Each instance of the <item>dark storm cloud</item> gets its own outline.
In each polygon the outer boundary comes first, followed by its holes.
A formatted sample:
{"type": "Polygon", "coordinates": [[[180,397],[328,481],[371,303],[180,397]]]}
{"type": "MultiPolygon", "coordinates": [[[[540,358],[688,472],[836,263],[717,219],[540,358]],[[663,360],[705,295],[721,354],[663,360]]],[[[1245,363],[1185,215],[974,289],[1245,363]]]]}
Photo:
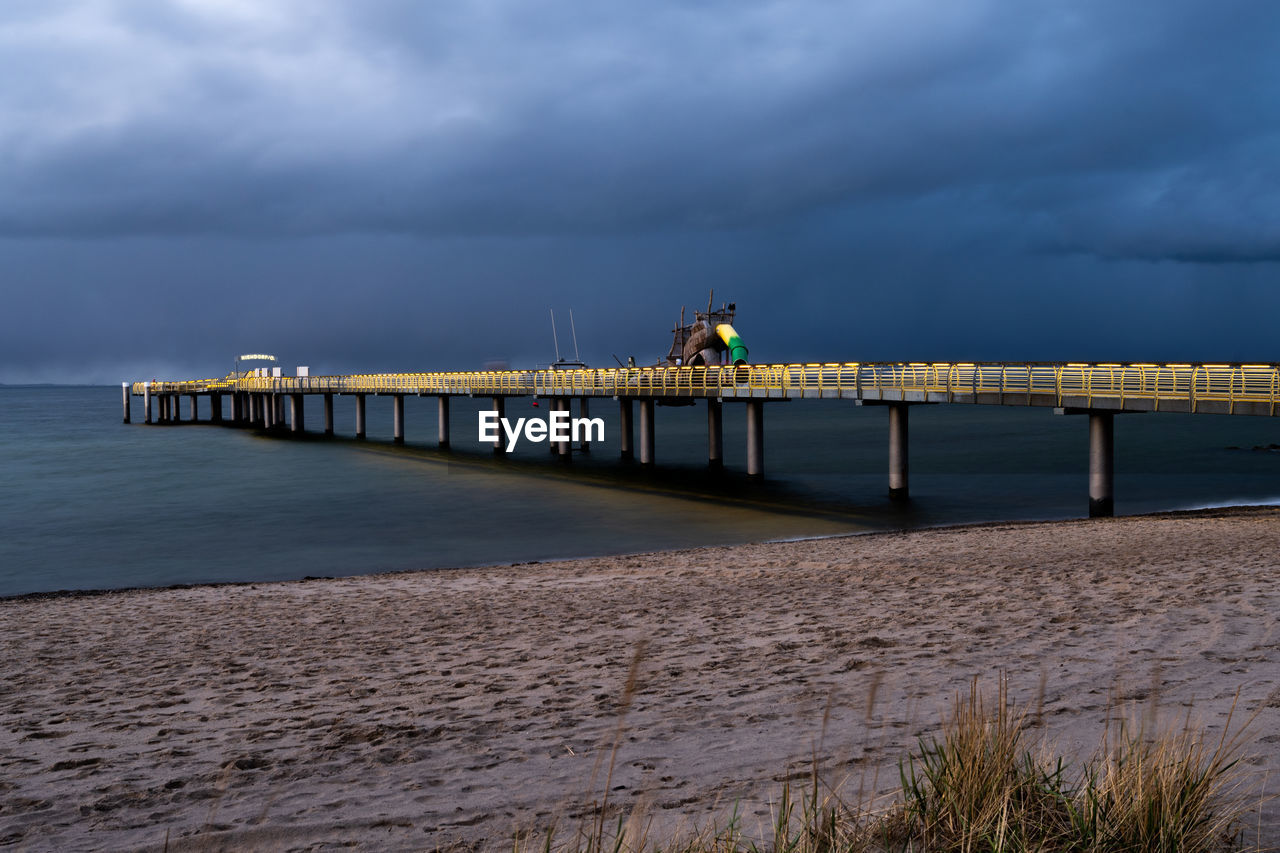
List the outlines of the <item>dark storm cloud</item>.
{"type": "Polygon", "coordinates": [[[575,307],[589,361],[611,364],[610,353],[656,358],[679,305],[704,301],[708,288],[742,305],[741,324],[759,358],[1275,358],[1270,317],[1280,310],[1270,266],[1280,255],[1280,50],[1280,6],[1271,3],[1133,2],[660,2],[648,3],[190,0],[43,2],[0,7],[0,297],[0,381],[87,375],[207,372],[237,351],[279,348],[296,361],[336,370],[467,368],[495,356],[523,365],[548,358],[547,306],[575,307]]]}
{"type": "Polygon", "coordinates": [[[642,228],[737,227],[825,210],[948,193],[1030,227],[1021,236],[1048,246],[1118,256],[1249,260],[1275,257],[1279,202],[1274,161],[1280,64],[1270,41],[1280,15],[1270,4],[1134,3],[745,3],[583,4],[566,2],[471,4],[374,2],[341,4],[77,3],[39,15],[29,8],[8,29],[7,133],[0,227],[11,236],[218,233],[586,234],[642,228]]]}

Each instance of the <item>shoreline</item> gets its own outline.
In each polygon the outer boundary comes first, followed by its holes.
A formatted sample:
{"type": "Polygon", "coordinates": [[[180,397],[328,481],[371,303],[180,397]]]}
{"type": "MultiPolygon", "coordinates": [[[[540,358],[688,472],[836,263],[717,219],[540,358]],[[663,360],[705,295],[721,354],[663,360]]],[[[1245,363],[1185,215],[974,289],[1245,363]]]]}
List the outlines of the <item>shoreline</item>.
{"type": "MultiPolygon", "coordinates": [[[[769,822],[769,804],[787,778],[807,777],[813,759],[852,798],[884,793],[896,779],[898,763],[976,676],[989,691],[1003,672],[1017,702],[1043,701],[1044,735],[1066,752],[1091,749],[1117,708],[1158,709],[1167,720],[1198,719],[1216,736],[1239,689],[1242,715],[1259,712],[1247,737],[1251,772],[1280,772],[1280,643],[1280,509],[1261,507],[1049,522],[1002,522],[490,567],[398,572],[333,579],[46,594],[0,602],[0,720],[12,735],[0,749],[0,839],[25,849],[177,849],[348,844],[371,849],[418,849],[452,844],[510,848],[510,833],[559,821],[567,832],[603,788],[592,776],[622,730],[612,802],[647,808],[660,832],[726,818],[736,803],[749,830],[769,822]],[[622,695],[637,649],[643,649],[634,697],[622,695]]],[[[1280,840],[1280,821],[1270,806],[1261,817],[1263,840],[1280,840]]]]}
{"type": "Polygon", "coordinates": [[[309,576],[284,580],[216,581],[168,584],[157,586],[141,586],[64,589],[0,595],[0,607],[10,602],[52,600],[64,598],[93,597],[117,594],[210,588],[256,587],[346,580],[478,571],[655,556],[666,554],[684,554],[706,550],[891,536],[916,533],[1037,525],[1063,525],[1075,523],[1104,523],[1129,519],[1154,519],[1245,514],[1280,509],[1277,503],[1229,504],[1178,510],[1164,510],[1098,519],[1083,517],[995,520],[928,525],[914,527],[799,536],[720,544],[526,561],[481,563],[421,569],[409,568],[357,574],[309,576]]]}

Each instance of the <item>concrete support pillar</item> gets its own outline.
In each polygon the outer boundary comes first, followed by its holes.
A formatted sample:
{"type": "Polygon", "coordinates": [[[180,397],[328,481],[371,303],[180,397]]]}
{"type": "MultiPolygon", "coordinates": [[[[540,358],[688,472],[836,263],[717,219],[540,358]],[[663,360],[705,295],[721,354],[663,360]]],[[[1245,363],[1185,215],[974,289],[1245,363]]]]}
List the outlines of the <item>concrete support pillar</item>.
{"type": "Polygon", "coordinates": [[[710,397],[707,401],[708,407],[707,413],[708,433],[708,462],[710,468],[721,468],[723,464],[723,403],[710,397]]]}
{"type": "Polygon", "coordinates": [[[180,399],[180,395],[178,394],[169,395],[167,400],[170,418],[176,423],[181,422],[180,399]]]}
{"type": "Polygon", "coordinates": [[[189,397],[189,417],[192,422],[198,422],[198,396],[192,393],[189,397]]]}
{"type": "Polygon", "coordinates": [[[631,399],[619,399],[620,428],[620,454],[622,459],[627,460],[632,459],[634,454],[633,445],[633,405],[631,399]]]}
{"type": "Polygon", "coordinates": [[[1110,517],[1114,515],[1114,414],[1109,412],[1089,412],[1089,517],[1110,517]]]}
{"type": "MultiPolygon", "coordinates": [[[[549,402],[549,413],[554,413],[558,412],[562,410],[562,400],[558,397],[552,397],[549,402]]],[[[550,455],[559,455],[559,447],[558,442],[553,441],[548,437],[547,445],[550,455]]],[[[552,419],[549,414],[548,429],[550,433],[552,419]]]]}
{"type": "Polygon", "coordinates": [[[764,425],[763,420],[764,402],[759,400],[749,400],[746,404],[747,432],[747,472],[750,477],[758,478],[763,476],[764,468],[764,425]]]}
{"type": "Polygon", "coordinates": [[[222,395],[217,393],[210,393],[210,418],[212,423],[223,423],[222,395]]]}
{"type": "Polygon", "coordinates": [[[396,444],[404,444],[404,395],[397,394],[393,396],[393,439],[396,444]]]}
{"type": "MultiPolygon", "coordinates": [[[[564,441],[555,443],[557,452],[561,457],[568,458],[571,456],[572,448],[572,435],[570,431],[569,438],[564,441]]],[[[571,426],[572,410],[572,398],[565,397],[559,399],[559,410],[569,415],[571,426]]]]}
{"type": "Polygon", "coordinates": [[[241,402],[241,394],[238,392],[233,392],[230,397],[231,401],[231,423],[238,426],[241,422],[243,417],[241,402]]]}
{"type": "Polygon", "coordinates": [[[655,401],[651,399],[641,399],[639,408],[640,424],[640,461],[642,465],[653,465],[655,460],[655,432],[654,415],[655,401]]]}
{"type": "Polygon", "coordinates": [[[272,403],[274,407],[273,422],[277,427],[283,427],[285,423],[285,416],[284,395],[279,393],[271,394],[272,403]]]}
{"type": "Polygon", "coordinates": [[[144,383],[144,420],[147,425],[153,423],[153,410],[150,383],[144,383]]]}
{"type": "Polygon", "coordinates": [[[495,396],[492,400],[493,411],[496,412],[499,420],[498,441],[494,444],[493,451],[496,454],[505,452],[506,437],[505,432],[501,426],[501,419],[505,417],[505,398],[495,396]]]}
{"type": "Polygon", "coordinates": [[[323,394],[324,406],[324,435],[329,436],[334,435],[333,396],[332,392],[323,394]]]}
{"type": "Polygon", "coordinates": [[[256,427],[261,427],[265,422],[263,414],[264,408],[262,402],[262,394],[251,393],[248,395],[249,407],[249,421],[251,426],[256,427]]]}
{"type": "Polygon", "coordinates": [[[130,390],[129,383],[123,381],[122,386],[123,412],[123,423],[127,424],[131,423],[131,409],[130,390]]]}
{"type": "Polygon", "coordinates": [[[366,439],[366,402],[364,394],[356,394],[356,439],[366,439]]]}
{"type": "MultiPolygon", "coordinates": [[[[579,400],[579,417],[585,420],[589,418],[589,399],[584,397],[579,400]]],[[[584,429],[583,436],[579,449],[583,453],[590,453],[590,441],[588,440],[591,434],[589,429],[584,429]]]]}
{"type": "Polygon", "coordinates": [[[450,445],[450,398],[442,395],[438,398],[438,447],[447,449],[450,445]]]}
{"type": "Polygon", "coordinates": [[[896,403],[888,405],[889,425],[889,495],[891,499],[904,500],[909,497],[909,405],[896,403]]]}
{"type": "Polygon", "coordinates": [[[291,431],[296,434],[301,434],[305,429],[304,406],[304,396],[300,393],[294,393],[290,395],[290,409],[291,431]]]}
{"type": "Polygon", "coordinates": [[[270,430],[276,426],[277,407],[274,395],[263,395],[262,403],[263,413],[263,424],[264,428],[270,430]]]}

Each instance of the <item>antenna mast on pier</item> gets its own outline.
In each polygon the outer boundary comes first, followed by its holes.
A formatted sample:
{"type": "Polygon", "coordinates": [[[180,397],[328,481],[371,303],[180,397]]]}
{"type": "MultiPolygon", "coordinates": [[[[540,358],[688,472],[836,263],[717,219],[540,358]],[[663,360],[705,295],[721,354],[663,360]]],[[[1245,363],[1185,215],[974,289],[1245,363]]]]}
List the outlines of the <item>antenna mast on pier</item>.
{"type": "Polygon", "coordinates": [[[576,329],[574,323],[572,308],[570,309],[571,331],[575,349],[575,361],[581,362],[576,337],[576,329]]]}

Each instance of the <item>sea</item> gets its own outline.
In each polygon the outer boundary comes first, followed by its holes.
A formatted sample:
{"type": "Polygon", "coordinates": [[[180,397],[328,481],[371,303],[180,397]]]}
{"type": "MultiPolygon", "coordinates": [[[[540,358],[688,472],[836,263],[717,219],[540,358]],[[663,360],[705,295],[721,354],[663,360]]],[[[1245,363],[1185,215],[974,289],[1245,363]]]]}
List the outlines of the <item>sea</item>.
{"type": "MultiPolygon", "coordinates": [[[[896,503],[887,497],[887,412],[846,401],[778,401],[765,405],[765,478],[747,478],[744,406],[724,404],[724,470],[707,469],[705,407],[656,407],[656,465],[650,468],[619,460],[617,403],[593,399],[589,414],[606,420],[605,438],[563,460],[542,444],[523,442],[509,455],[478,441],[478,413],[488,400],[454,399],[450,450],[436,447],[436,400],[406,398],[406,444],[392,444],[392,399],[368,397],[368,440],[354,440],[354,398],[335,398],[336,437],[323,437],[320,398],[308,398],[303,439],[187,420],[172,425],[145,425],[140,400],[133,400],[133,424],[123,424],[120,387],[0,386],[0,596],[222,582],[253,582],[513,563],[993,521],[1077,518],[1087,514],[1088,419],[1043,409],[958,405],[916,406],[910,412],[910,500],[896,503]]],[[[1122,514],[1280,502],[1280,421],[1260,417],[1135,413],[1116,417],[1116,512],[1122,514]]],[[[546,417],[547,400],[512,399],[506,417],[546,417]]]]}

